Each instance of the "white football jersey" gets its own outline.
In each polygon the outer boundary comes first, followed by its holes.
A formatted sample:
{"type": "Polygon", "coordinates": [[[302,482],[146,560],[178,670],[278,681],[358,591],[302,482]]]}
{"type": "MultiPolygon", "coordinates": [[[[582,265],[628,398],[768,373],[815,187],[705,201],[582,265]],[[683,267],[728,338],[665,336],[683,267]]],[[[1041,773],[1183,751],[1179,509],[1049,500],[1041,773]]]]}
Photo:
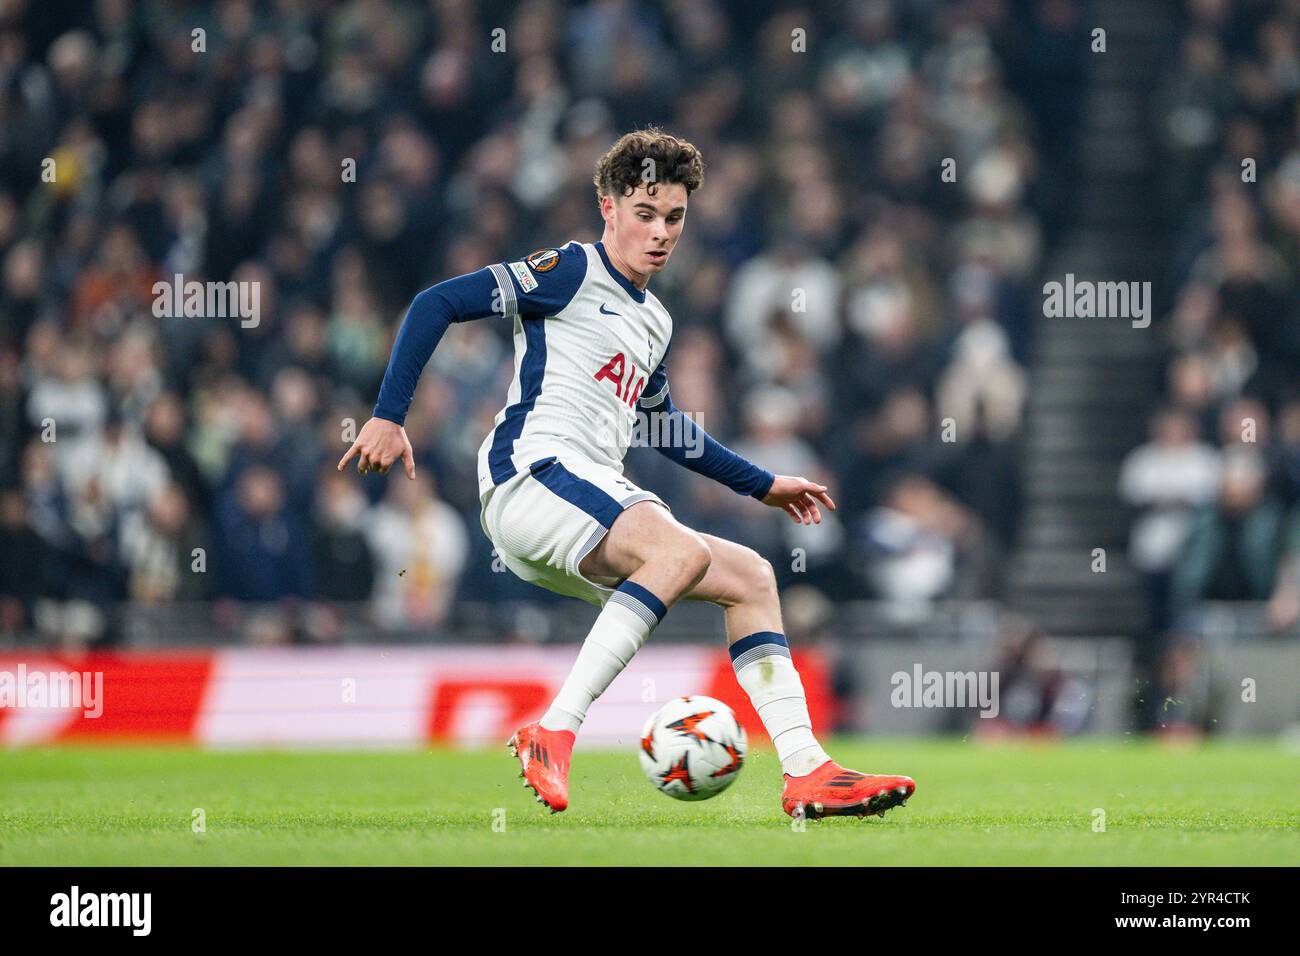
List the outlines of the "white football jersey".
{"type": "Polygon", "coordinates": [[[520,261],[491,265],[504,315],[514,320],[514,373],[507,400],[479,451],[479,496],[545,457],[574,455],[622,472],[624,458],[632,438],[638,408],[649,409],[661,404],[668,392],[664,361],[672,335],[671,317],[654,295],[637,289],[612,266],[602,244],[571,242],[561,248],[541,250],[520,261]]]}

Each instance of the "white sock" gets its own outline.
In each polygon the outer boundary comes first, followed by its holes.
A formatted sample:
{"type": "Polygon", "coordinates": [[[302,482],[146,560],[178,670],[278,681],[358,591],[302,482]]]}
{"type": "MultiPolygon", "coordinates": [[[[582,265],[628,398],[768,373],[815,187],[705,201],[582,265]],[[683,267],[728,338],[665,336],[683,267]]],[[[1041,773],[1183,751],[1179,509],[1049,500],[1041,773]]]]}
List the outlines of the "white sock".
{"type": "Polygon", "coordinates": [[[649,590],[631,581],[625,581],[610,598],[594,623],[565,682],[540,722],[544,729],[578,731],[592,702],[602,694],[613,680],[628,664],[666,612],[666,606],[649,590]]]}
{"type": "Polygon", "coordinates": [[[730,651],[738,682],[748,695],[774,744],[784,773],[794,776],[805,776],[830,759],[813,735],[804,688],[791,659],[786,638],[777,632],[758,632],[731,644],[730,651]]]}

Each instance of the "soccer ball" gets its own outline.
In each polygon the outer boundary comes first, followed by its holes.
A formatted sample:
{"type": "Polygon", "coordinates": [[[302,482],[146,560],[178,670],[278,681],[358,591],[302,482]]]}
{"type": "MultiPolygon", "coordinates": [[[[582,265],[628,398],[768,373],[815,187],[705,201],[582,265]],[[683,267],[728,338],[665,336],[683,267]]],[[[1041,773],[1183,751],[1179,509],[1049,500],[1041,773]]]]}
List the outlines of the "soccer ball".
{"type": "Polygon", "coordinates": [[[693,801],[708,799],[726,789],[738,776],[747,751],[747,736],[730,707],[716,699],[698,695],[675,698],[647,720],[640,744],[639,755],[643,771],[657,789],[675,799],[693,801]]]}

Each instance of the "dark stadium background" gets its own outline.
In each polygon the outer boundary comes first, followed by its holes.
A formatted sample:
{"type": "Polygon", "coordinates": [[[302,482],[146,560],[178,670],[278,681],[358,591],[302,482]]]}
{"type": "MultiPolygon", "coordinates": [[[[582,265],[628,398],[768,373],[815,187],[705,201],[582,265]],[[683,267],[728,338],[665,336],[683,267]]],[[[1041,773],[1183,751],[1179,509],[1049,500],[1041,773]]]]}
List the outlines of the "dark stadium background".
{"type": "MultiPolygon", "coordinates": [[[[753,545],[781,575],[790,640],[828,660],[838,729],[911,733],[978,728],[973,712],[921,715],[888,707],[888,674],[913,666],[1000,671],[1003,731],[1266,732],[1296,723],[1300,663],[1300,5],[1292,0],[863,0],[849,3],[673,2],[68,2],[6,0],[0,17],[0,655],[277,645],[575,645],[595,613],[501,574],[479,525],[473,455],[503,400],[512,362],[508,328],[486,320],[455,327],[430,362],[408,420],[419,480],[335,473],[347,430],[366,421],[405,305],[431,283],[543,247],[600,237],[590,170],[622,131],[656,122],[699,145],[708,167],[671,268],[651,286],[675,318],[673,397],[724,442],[771,469],[827,481],[841,509],[808,530],[637,448],[627,469],[693,527],[753,545]],[[1153,321],[1043,317],[1043,284],[1066,277],[1153,283],[1153,321]],[[254,329],[233,318],[154,318],[152,283],[174,276],[259,283],[261,316],[254,329]],[[1234,709],[1241,676],[1267,673],[1293,689],[1234,709]],[[1093,52],[1095,24],[1106,24],[1106,52],[1093,52]],[[791,54],[797,29],[815,53],[791,54]]],[[[715,609],[681,606],[656,633],[655,644],[722,642],[715,609]]]]}

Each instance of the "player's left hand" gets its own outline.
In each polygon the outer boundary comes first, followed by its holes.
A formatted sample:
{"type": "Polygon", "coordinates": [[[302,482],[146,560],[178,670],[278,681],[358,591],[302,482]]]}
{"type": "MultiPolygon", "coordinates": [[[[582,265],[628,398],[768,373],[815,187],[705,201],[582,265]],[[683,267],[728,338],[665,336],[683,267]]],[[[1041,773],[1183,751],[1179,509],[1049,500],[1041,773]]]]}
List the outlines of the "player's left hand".
{"type": "Polygon", "coordinates": [[[761,500],[765,504],[785,510],[796,524],[818,524],[822,521],[818,501],[833,511],[837,507],[828,494],[828,488],[801,477],[783,476],[777,475],[767,495],[761,500]]]}

